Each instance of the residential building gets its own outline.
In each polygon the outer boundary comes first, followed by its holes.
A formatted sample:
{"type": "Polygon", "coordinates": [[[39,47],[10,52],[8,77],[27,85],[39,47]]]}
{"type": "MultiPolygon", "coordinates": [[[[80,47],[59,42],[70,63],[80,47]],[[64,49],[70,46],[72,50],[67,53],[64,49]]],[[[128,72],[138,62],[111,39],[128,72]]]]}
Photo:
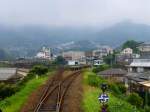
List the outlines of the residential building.
{"type": "Polygon", "coordinates": [[[51,60],[52,58],[52,56],[50,48],[43,47],[41,51],[37,53],[36,58],[45,59],[51,60]]]}
{"type": "Polygon", "coordinates": [[[112,54],[113,53],[113,49],[108,46],[101,46],[99,49],[93,50],[93,54],[92,54],[95,58],[99,58],[99,59],[104,57],[105,56],[109,55],[107,54],[112,54]]]}
{"type": "Polygon", "coordinates": [[[79,60],[83,58],[85,58],[85,53],[81,51],[69,51],[67,52],[63,52],[62,54],[63,58],[65,58],[67,60],[79,60]]]}
{"type": "Polygon", "coordinates": [[[124,50],[120,53],[124,54],[129,55],[133,54],[133,50],[130,48],[127,48],[123,49],[124,50]]]}
{"type": "Polygon", "coordinates": [[[128,72],[139,72],[137,73],[141,72],[145,72],[150,71],[150,59],[134,59],[132,63],[128,66],[128,72]]]}
{"type": "Polygon", "coordinates": [[[105,70],[101,72],[98,73],[98,75],[102,76],[102,77],[111,81],[118,82],[124,82],[125,78],[125,77],[127,73],[125,70],[118,68],[110,68],[112,69],[105,70]]]}
{"type": "Polygon", "coordinates": [[[150,43],[143,43],[138,47],[140,51],[141,58],[150,58],[150,43]]]}

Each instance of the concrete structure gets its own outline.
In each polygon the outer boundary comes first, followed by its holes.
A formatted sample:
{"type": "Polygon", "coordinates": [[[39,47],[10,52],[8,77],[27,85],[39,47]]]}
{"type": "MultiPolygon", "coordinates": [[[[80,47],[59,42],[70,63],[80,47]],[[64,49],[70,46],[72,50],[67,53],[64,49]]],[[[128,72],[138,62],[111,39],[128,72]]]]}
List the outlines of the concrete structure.
{"type": "Polygon", "coordinates": [[[131,48],[127,48],[125,49],[120,53],[125,54],[129,55],[128,54],[130,55],[133,54],[133,50],[131,48]]]}
{"type": "Polygon", "coordinates": [[[36,58],[45,59],[51,60],[52,59],[51,55],[51,51],[50,48],[43,47],[41,51],[37,53],[36,58]]]}
{"type": "Polygon", "coordinates": [[[20,80],[23,76],[18,74],[17,73],[18,69],[17,71],[17,68],[0,68],[0,82],[14,83],[20,80]]]}
{"type": "Polygon", "coordinates": [[[63,58],[65,58],[67,60],[79,60],[85,58],[85,53],[81,51],[70,51],[66,52],[63,52],[62,54],[63,58]]]}

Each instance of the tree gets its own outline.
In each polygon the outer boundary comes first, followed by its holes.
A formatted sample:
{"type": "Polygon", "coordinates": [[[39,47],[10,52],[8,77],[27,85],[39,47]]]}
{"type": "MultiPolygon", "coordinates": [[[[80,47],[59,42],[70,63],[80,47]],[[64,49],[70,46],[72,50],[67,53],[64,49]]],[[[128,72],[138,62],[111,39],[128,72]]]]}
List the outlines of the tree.
{"type": "Polygon", "coordinates": [[[13,85],[2,83],[0,83],[0,99],[3,99],[12,95],[17,91],[17,87],[13,85]]]}
{"type": "Polygon", "coordinates": [[[41,76],[42,75],[46,74],[48,72],[48,68],[45,66],[41,65],[38,65],[34,66],[30,72],[30,74],[33,74],[41,76]]]}
{"type": "Polygon", "coordinates": [[[109,54],[109,55],[104,57],[104,62],[109,65],[111,65],[115,63],[115,56],[116,54],[114,52],[113,54],[109,54]]]}
{"type": "Polygon", "coordinates": [[[127,100],[128,102],[137,107],[141,107],[143,104],[143,99],[136,93],[132,93],[128,96],[127,100]]]}
{"type": "Polygon", "coordinates": [[[65,65],[67,63],[65,59],[61,56],[59,56],[55,59],[54,64],[59,65],[65,65]]]}
{"type": "Polygon", "coordinates": [[[96,73],[103,71],[110,68],[109,65],[105,64],[104,65],[100,65],[94,68],[93,67],[93,72],[96,73]]]}
{"type": "Polygon", "coordinates": [[[138,53],[139,51],[139,49],[137,48],[140,43],[136,41],[132,40],[130,40],[126,41],[122,46],[122,49],[129,48],[133,49],[134,54],[135,53],[138,53]]]}

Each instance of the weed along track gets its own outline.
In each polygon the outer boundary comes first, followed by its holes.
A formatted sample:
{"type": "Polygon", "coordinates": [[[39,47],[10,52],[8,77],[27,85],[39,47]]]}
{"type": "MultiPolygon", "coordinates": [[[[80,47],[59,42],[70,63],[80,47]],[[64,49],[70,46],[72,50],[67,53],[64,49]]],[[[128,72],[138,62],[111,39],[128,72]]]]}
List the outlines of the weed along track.
{"type": "Polygon", "coordinates": [[[65,97],[69,89],[71,89],[71,86],[74,81],[81,73],[81,71],[77,71],[70,73],[67,77],[63,78],[62,73],[63,73],[62,71],[54,77],[50,83],[51,84],[48,84],[38,104],[34,110],[34,112],[64,112],[62,111],[64,107],[63,106],[64,101],[68,98],[66,97],[65,97]]]}

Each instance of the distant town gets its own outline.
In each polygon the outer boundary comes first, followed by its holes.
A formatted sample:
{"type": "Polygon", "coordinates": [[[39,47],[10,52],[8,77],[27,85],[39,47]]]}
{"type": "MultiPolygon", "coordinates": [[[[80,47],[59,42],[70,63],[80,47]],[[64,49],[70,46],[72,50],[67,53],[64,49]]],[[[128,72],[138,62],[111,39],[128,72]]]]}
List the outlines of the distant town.
{"type": "Polygon", "coordinates": [[[52,68],[52,67],[61,66],[68,67],[74,70],[78,69],[82,67],[87,67],[95,73],[96,73],[97,77],[101,77],[105,80],[116,83],[121,84],[122,84],[125,89],[126,93],[124,94],[133,93],[137,93],[142,99],[141,108],[146,105],[150,105],[150,99],[149,101],[150,95],[150,44],[146,42],[137,42],[133,40],[128,40],[119,48],[111,48],[110,46],[104,45],[100,46],[96,49],[83,51],[77,50],[68,50],[62,51],[58,53],[53,53],[53,52],[52,48],[44,46],[38,51],[34,57],[22,57],[12,60],[4,60],[0,61],[1,68],[0,69],[0,82],[2,82],[10,84],[16,84],[21,81],[25,79],[26,79],[31,72],[31,70],[34,66],[39,65],[44,65],[44,66],[52,68]]]}

